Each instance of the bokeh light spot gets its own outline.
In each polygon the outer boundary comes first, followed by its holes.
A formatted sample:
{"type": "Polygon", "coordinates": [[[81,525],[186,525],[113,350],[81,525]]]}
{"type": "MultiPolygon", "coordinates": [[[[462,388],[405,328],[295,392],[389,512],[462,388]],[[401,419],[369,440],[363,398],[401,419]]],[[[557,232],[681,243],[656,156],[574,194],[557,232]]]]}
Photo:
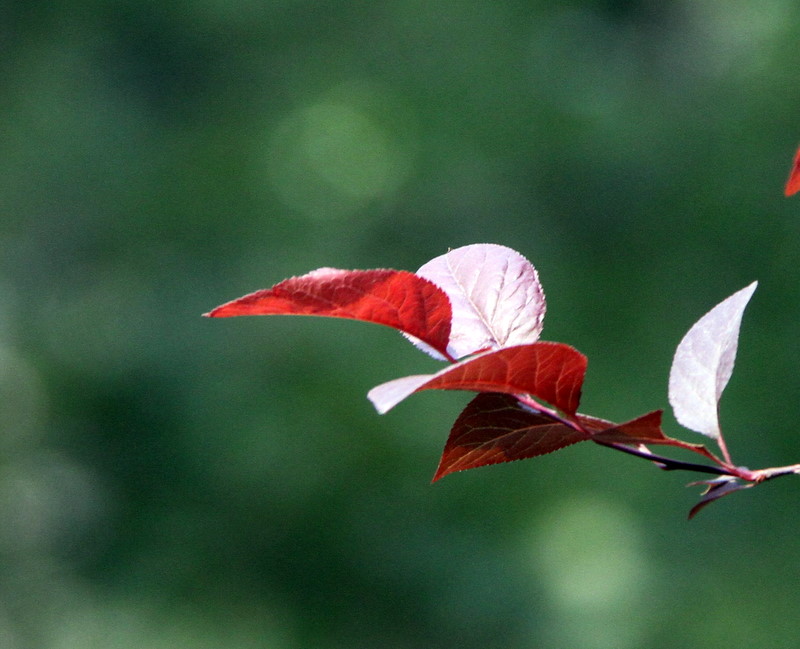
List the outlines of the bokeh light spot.
{"type": "Polygon", "coordinates": [[[646,612],[641,609],[642,598],[649,584],[646,556],[643,551],[643,535],[632,514],[612,501],[593,496],[581,496],[556,503],[555,507],[537,523],[531,539],[533,564],[553,608],[552,625],[546,634],[554,646],[579,646],[589,649],[620,649],[639,646],[645,630],[646,612]]]}
{"type": "Polygon", "coordinates": [[[334,188],[352,197],[368,199],[381,195],[393,184],[395,161],[391,152],[391,146],[386,133],[366,116],[346,105],[320,104],[307,109],[303,117],[305,153],[312,168],[334,188]]]}
{"type": "Polygon", "coordinates": [[[7,452],[13,448],[22,444],[29,444],[40,435],[46,411],[46,395],[37,372],[25,358],[8,348],[0,346],[0,432],[0,448],[7,452]]]}
{"type": "Polygon", "coordinates": [[[322,218],[345,217],[371,201],[391,196],[405,179],[408,171],[408,153],[400,138],[367,110],[345,100],[324,100],[299,109],[287,116],[275,127],[269,147],[269,175],[272,186],[283,203],[307,216],[322,218]]]}

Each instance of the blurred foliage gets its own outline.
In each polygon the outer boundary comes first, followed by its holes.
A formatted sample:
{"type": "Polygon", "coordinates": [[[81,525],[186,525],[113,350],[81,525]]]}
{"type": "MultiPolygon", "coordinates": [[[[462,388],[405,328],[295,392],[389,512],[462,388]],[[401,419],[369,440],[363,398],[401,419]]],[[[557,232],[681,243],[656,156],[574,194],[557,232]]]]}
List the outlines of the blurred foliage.
{"type": "MultiPolygon", "coordinates": [[[[687,525],[688,475],[662,474],[642,462],[587,445],[526,462],[468,472],[428,485],[448,429],[467,395],[421,394],[383,418],[371,411],[364,392],[384,379],[429,370],[432,363],[388,330],[355,323],[281,318],[208,321],[198,316],[221,302],[319,266],[415,268],[450,247],[488,240],[517,248],[537,265],[550,303],[544,338],[574,344],[591,359],[582,411],[620,421],[664,405],[671,352],[690,325],[717,302],[757,278],[762,282],[745,318],[737,370],[723,402],[723,423],[734,458],[753,467],[800,462],[797,420],[800,296],[800,201],[784,199],[781,189],[800,134],[800,75],[796,61],[800,8],[793,0],[467,1],[328,2],[236,0],[11,2],[0,9],[0,646],[9,649],[547,648],[724,647],[740,637],[750,646],[795,647],[800,614],[798,523],[793,520],[800,483],[789,478],[724,500],[687,525]]],[[[684,435],[668,417],[668,433],[684,435]]]]}

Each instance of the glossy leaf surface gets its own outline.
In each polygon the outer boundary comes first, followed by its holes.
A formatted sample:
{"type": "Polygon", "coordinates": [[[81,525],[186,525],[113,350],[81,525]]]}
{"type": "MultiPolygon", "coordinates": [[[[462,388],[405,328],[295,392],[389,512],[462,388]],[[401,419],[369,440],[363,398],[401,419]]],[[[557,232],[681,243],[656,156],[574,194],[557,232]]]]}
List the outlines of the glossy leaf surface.
{"type": "Polygon", "coordinates": [[[389,326],[414,336],[442,354],[446,354],[450,331],[451,309],[447,296],[434,284],[409,272],[385,269],[371,270],[346,270],[322,268],[301,276],[288,279],[270,288],[249,294],[216,308],[206,315],[210,317],[223,317],[253,315],[311,315],[355,319],[389,326]]]}
{"type": "Polygon", "coordinates": [[[718,416],[718,402],[732,372],[736,356],[741,319],[745,308],[758,284],[753,283],[724,300],[695,323],[679,344],[674,357],[669,378],[669,401],[679,423],[690,429],[716,439],[721,435],[718,416]]]}
{"type": "Polygon", "coordinates": [[[479,355],[446,368],[436,374],[408,376],[382,384],[372,389],[368,395],[378,411],[383,414],[414,392],[430,389],[463,390],[528,395],[543,400],[568,414],[574,414],[579,404],[581,389],[587,365],[586,357],[570,346],[551,342],[540,342],[527,345],[509,347],[479,355]]]}

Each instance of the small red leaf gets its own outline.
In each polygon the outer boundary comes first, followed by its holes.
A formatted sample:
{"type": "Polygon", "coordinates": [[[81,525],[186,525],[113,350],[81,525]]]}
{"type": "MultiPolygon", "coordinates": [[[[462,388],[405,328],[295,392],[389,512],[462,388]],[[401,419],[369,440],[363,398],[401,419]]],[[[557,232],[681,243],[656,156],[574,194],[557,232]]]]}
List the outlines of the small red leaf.
{"type": "Polygon", "coordinates": [[[619,425],[612,424],[610,428],[600,429],[583,421],[583,416],[578,415],[581,422],[588,428],[599,431],[592,436],[592,440],[602,443],[613,443],[631,445],[655,445],[670,446],[680,448],[697,453],[713,461],[717,459],[701,444],[694,444],[666,436],[661,429],[662,410],[656,410],[619,425]]]}
{"type": "Polygon", "coordinates": [[[791,196],[800,191],[800,148],[799,148],[795,155],[791,171],[785,187],[785,196],[791,196]]]}
{"type": "Polygon", "coordinates": [[[384,413],[414,392],[428,389],[461,390],[528,395],[542,400],[570,415],[574,414],[579,404],[581,389],[587,365],[586,357],[572,347],[560,343],[537,342],[531,344],[508,347],[482,354],[453,365],[435,374],[408,376],[376,386],[368,395],[378,411],[384,413]]]}
{"type": "Polygon", "coordinates": [[[593,438],[604,441],[631,444],[658,444],[669,440],[661,430],[662,410],[656,410],[630,421],[596,433],[593,438]]]}
{"type": "Polygon", "coordinates": [[[609,428],[600,430],[593,435],[592,439],[603,442],[633,445],[643,444],[668,445],[694,450],[701,447],[701,445],[691,444],[666,436],[661,429],[662,410],[656,410],[619,425],[614,424],[609,428]]]}
{"type": "Polygon", "coordinates": [[[569,445],[589,439],[588,435],[556,421],[546,415],[526,409],[511,395],[484,392],[471,401],[456,420],[446,444],[437,470],[433,478],[434,482],[450,473],[483,466],[529,458],[549,453],[569,445]]]}
{"type": "Polygon", "coordinates": [[[345,270],[322,268],[302,276],[290,278],[270,288],[249,294],[218,307],[205,315],[212,317],[222,317],[252,315],[307,315],[345,318],[377,323],[397,329],[416,337],[446,357],[451,323],[451,308],[447,295],[433,283],[410,272],[385,269],[369,270],[345,270]]]}

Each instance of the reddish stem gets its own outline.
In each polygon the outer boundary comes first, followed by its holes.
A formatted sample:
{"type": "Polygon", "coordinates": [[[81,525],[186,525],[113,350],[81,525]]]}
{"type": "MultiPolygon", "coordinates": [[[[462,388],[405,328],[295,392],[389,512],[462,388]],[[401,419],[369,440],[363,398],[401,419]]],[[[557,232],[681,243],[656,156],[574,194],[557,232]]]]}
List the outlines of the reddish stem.
{"type": "Polygon", "coordinates": [[[800,474],[800,464],[795,464],[782,467],[775,467],[757,470],[751,472],[753,481],[758,483],[785,475],[794,474],[800,474]]]}
{"type": "Polygon", "coordinates": [[[720,431],[720,435],[717,440],[717,444],[720,450],[727,465],[733,467],[733,463],[725,441],[720,431]]]}

